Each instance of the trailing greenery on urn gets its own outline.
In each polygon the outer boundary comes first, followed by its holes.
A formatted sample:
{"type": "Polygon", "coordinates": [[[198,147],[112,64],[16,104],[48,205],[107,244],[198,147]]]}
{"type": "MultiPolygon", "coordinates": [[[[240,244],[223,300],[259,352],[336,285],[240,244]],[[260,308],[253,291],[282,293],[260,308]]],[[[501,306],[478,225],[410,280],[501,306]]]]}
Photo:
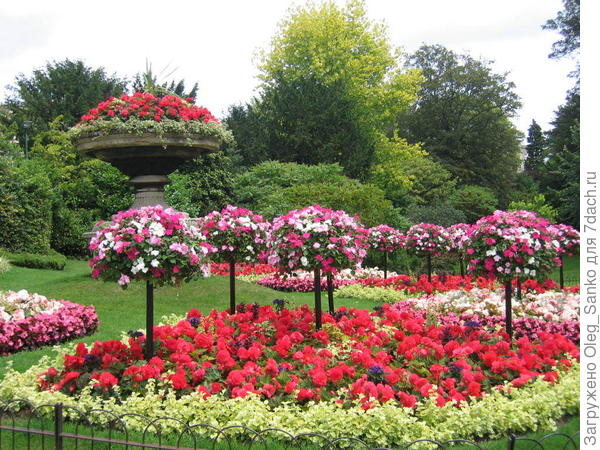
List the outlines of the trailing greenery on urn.
{"type": "Polygon", "coordinates": [[[232,135],[222,123],[205,108],[194,105],[192,98],[183,99],[175,95],[168,95],[156,96],[150,93],[137,92],[130,96],[125,94],[117,98],[112,97],[89,110],[87,114],[83,115],[80,122],[70,130],[71,137],[76,140],[87,137],[100,136],[116,134],[133,134],[142,135],[150,132],[160,137],[172,134],[181,136],[196,137],[213,137],[223,142],[229,142],[233,139],[232,135]]]}

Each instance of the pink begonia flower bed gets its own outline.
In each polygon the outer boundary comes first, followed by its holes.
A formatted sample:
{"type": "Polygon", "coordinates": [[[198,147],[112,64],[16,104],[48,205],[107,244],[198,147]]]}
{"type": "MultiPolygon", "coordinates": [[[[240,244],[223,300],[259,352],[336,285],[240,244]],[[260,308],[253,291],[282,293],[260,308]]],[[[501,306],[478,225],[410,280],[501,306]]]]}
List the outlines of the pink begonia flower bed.
{"type": "MultiPolygon", "coordinates": [[[[276,290],[286,292],[314,292],[314,277],[308,277],[304,278],[298,277],[286,277],[279,274],[271,274],[257,281],[257,284],[276,290]]],[[[339,287],[351,284],[355,284],[359,281],[348,279],[334,279],[333,282],[334,288],[339,288],[339,287]]],[[[321,278],[321,288],[326,291],[327,288],[327,282],[326,278],[321,278]]]]}
{"type": "Polygon", "coordinates": [[[91,334],[96,331],[99,322],[97,314],[93,306],[86,306],[63,300],[49,300],[37,294],[30,294],[25,291],[13,292],[0,293],[0,299],[2,304],[0,308],[5,313],[0,315],[0,356],[49,345],[55,345],[73,339],[91,334]],[[10,302],[18,303],[19,307],[10,311],[10,302]]]}
{"type": "MultiPolygon", "coordinates": [[[[453,312],[447,313],[441,313],[429,310],[419,310],[414,308],[414,305],[406,301],[402,301],[394,304],[392,308],[401,313],[406,312],[417,315],[422,318],[433,317],[442,325],[449,326],[464,326],[476,328],[483,328],[489,330],[500,329],[504,327],[505,321],[504,315],[476,314],[466,314],[468,313],[457,314],[453,312]]],[[[580,341],[580,320],[549,321],[539,317],[518,317],[513,320],[513,325],[515,340],[525,336],[531,340],[536,340],[543,337],[543,333],[558,334],[564,336],[578,346],[580,341]]]]}

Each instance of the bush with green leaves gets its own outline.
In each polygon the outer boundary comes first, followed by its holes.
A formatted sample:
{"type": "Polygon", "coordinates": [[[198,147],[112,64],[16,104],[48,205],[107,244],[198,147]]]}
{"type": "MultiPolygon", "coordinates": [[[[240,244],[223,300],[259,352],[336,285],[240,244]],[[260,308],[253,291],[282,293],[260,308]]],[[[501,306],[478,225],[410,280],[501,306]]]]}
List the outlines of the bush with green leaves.
{"type": "Polygon", "coordinates": [[[294,163],[284,163],[277,161],[267,161],[254,166],[247,171],[239,175],[235,178],[233,187],[235,204],[256,211],[259,203],[264,204],[264,199],[276,191],[301,184],[320,183],[328,182],[334,184],[344,179],[342,166],[335,164],[306,165],[294,163]]]}
{"type": "Polygon", "coordinates": [[[443,202],[426,205],[412,205],[406,209],[406,214],[412,223],[430,223],[446,227],[458,223],[464,222],[466,219],[465,215],[462,210],[456,208],[447,202],[443,202]]]}
{"type": "Polygon", "coordinates": [[[353,179],[346,179],[339,183],[330,183],[326,182],[303,184],[294,186],[273,192],[257,205],[259,213],[267,217],[273,217],[285,214],[290,210],[299,209],[315,204],[335,210],[342,210],[353,216],[358,215],[365,226],[373,226],[385,222],[387,212],[393,208],[391,202],[385,198],[382,190],[373,185],[363,184],[353,179]]]}
{"type": "Polygon", "coordinates": [[[203,155],[187,163],[169,176],[171,183],[165,187],[166,198],[170,205],[177,210],[186,212],[192,217],[201,217],[215,210],[219,211],[228,204],[233,203],[233,185],[232,164],[230,158],[220,152],[203,155]]]}
{"type": "Polygon", "coordinates": [[[255,166],[246,172],[236,177],[234,184],[236,204],[246,207],[268,218],[286,214],[290,210],[303,208],[313,204],[336,210],[343,210],[352,215],[359,215],[365,226],[372,226],[384,223],[406,225],[406,220],[392,208],[392,203],[386,199],[383,191],[374,185],[365,184],[342,175],[343,168],[337,164],[302,165],[302,164],[268,161],[255,166]]]}
{"type": "Polygon", "coordinates": [[[39,254],[49,254],[52,225],[52,206],[55,200],[55,194],[50,180],[42,164],[33,160],[23,160],[17,161],[7,158],[0,158],[0,246],[12,252],[27,252],[39,254]]]}
{"type": "Polygon", "coordinates": [[[83,237],[83,233],[91,231],[95,223],[101,220],[107,220],[118,211],[128,209],[133,201],[132,189],[127,183],[127,177],[107,163],[95,159],[83,161],[76,165],[63,167],[58,170],[56,186],[59,197],[59,203],[54,215],[52,235],[52,247],[62,253],[72,256],[87,256],[87,243],[88,239],[83,237]]]}
{"type": "Polygon", "coordinates": [[[498,199],[492,190],[481,186],[471,185],[465,185],[455,191],[449,198],[450,204],[455,208],[464,212],[467,223],[474,223],[480,218],[488,215],[494,212],[498,204],[498,199]]]}
{"type": "Polygon", "coordinates": [[[516,211],[525,210],[534,212],[553,223],[556,222],[558,215],[558,210],[556,209],[546,201],[544,194],[538,194],[527,200],[517,201],[513,201],[509,204],[508,211],[516,211]]]}
{"type": "Polygon", "coordinates": [[[31,157],[43,167],[53,186],[54,200],[51,233],[51,245],[53,249],[69,256],[81,257],[87,255],[87,240],[82,233],[91,231],[96,221],[107,220],[118,211],[128,209],[133,200],[132,188],[127,184],[128,178],[110,164],[96,159],[82,160],[63,128],[60,115],[50,126],[49,130],[37,135],[32,146],[31,157]]]}
{"type": "Polygon", "coordinates": [[[0,259],[5,259],[11,264],[15,266],[38,269],[63,270],[66,264],[67,260],[65,256],[51,249],[48,254],[18,253],[10,253],[0,249],[0,259]]]}

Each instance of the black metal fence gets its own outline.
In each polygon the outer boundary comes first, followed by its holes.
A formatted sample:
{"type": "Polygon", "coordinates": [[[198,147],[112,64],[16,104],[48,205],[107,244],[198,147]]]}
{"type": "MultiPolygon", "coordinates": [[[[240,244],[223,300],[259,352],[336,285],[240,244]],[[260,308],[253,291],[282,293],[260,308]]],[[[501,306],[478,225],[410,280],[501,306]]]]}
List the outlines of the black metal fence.
{"type": "MultiPolygon", "coordinates": [[[[182,449],[186,450],[207,449],[281,449],[304,448],[391,450],[372,447],[362,440],[351,437],[329,438],[317,433],[305,433],[294,435],[283,430],[274,428],[258,431],[242,426],[231,426],[220,428],[206,424],[189,425],[178,419],[170,417],[152,418],[138,414],[130,413],[119,415],[109,411],[97,409],[84,412],[77,408],[59,403],[43,405],[36,407],[26,400],[15,400],[8,402],[0,400],[0,450],[26,450],[107,449],[182,449]],[[127,421],[136,421],[138,431],[128,430],[127,421]]],[[[579,432],[572,435],[553,433],[536,440],[512,435],[506,440],[508,449],[579,449],[579,432]]],[[[398,444],[395,449],[443,449],[452,447],[485,449],[485,444],[464,440],[456,440],[441,442],[426,439],[398,444]]]]}

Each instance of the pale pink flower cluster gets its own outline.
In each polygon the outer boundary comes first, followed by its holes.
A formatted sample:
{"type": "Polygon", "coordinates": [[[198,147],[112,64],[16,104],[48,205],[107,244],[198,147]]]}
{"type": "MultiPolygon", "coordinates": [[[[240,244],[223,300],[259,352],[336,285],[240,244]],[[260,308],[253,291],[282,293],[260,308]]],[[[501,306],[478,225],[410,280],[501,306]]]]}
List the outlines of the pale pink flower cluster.
{"type": "Polygon", "coordinates": [[[168,284],[176,284],[191,279],[200,272],[200,262],[216,249],[205,241],[205,237],[194,227],[188,225],[184,214],[158,205],[117,213],[112,219],[112,223],[105,224],[90,241],[89,249],[94,253],[90,263],[92,270],[92,277],[116,282],[124,288],[133,280],[147,280],[159,285],[168,284]]]}
{"type": "Polygon", "coordinates": [[[466,249],[470,240],[470,235],[473,230],[473,226],[468,224],[462,223],[458,223],[446,228],[446,231],[450,239],[452,248],[455,251],[461,253],[466,249]]]}
{"type": "Polygon", "coordinates": [[[52,300],[35,293],[30,293],[24,289],[19,291],[0,291],[0,322],[7,322],[22,319],[40,314],[53,314],[63,307],[62,303],[56,300],[52,300]]]}
{"type": "Polygon", "coordinates": [[[404,235],[399,230],[384,224],[369,228],[369,244],[372,249],[385,252],[392,252],[404,246],[404,235]]]}
{"type": "Polygon", "coordinates": [[[434,256],[439,256],[452,250],[452,242],[448,233],[444,227],[438,225],[425,223],[421,223],[412,226],[407,232],[405,236],[405,245],[406,249],[420,256],[430,254],[434,256]]]}
{"type": "Polygon", "coordinates": [[[201,234],[206,237],[208,243],[214,246],[217,251],[215,255],[216,259],[222,261],[255,262],[263,259],[266,248],[266,241],[268,236],[269,224],[262,216],[244,208],[228,205],[221,211],[214,211],[199,220],[198,225],[201,234]]]}
{"type": "Polygon", "coordinates": [[[360,263],[366,255],[368,247],[368,231],[360,226],[358,221],[343,211],[336,211],[322,207],[318,204],[300,210],[294,210],[283,216],[278,217],[273,220],[268,247],[268,264],[280,267],[286,270],[302,269],[309,270],[320,268],[326,273],[336,273],[339,269],[353,267],[360,263]]]}
{"type": "MultiPolygon", "coordinates": [[[[499,316],[504,315],[505,307],[504,289],[495,290],[474,288],[469,291],[463,290],[457,290],[411,298],[404,300],[417,309],[443,314],[473,314],[483,316],[490,315],[499,316]]],[[[579,305],[580,295],[576,293],[553,291],[548,291],[544,293],[525,293],[521,300],[513,299],[513,317],[530,317],[542,319],[549,321],[579,321],[579,305]]]]}
{"type": "Polygon", "coordinates": [[[480,274],[493,275],[501,280],[506,281],[516,278],[525,279],[538,277],[543,274],[548,273],[559,263],[558,255],[559,243],[548,229],[550,222],[529,211],[497,211],[492,215],[479,219],[474,226],[466,253],[470,256],[469,271],[480,274]]]}
{"type": "Polygon", "coordinates": [[[573,227],[565,224],[557,224],[548,226],[548,230],[558,242],[558,251],[560,254],[564,254],[571,257],[579,252],[580,242],[580,232],[573,227]]]}

